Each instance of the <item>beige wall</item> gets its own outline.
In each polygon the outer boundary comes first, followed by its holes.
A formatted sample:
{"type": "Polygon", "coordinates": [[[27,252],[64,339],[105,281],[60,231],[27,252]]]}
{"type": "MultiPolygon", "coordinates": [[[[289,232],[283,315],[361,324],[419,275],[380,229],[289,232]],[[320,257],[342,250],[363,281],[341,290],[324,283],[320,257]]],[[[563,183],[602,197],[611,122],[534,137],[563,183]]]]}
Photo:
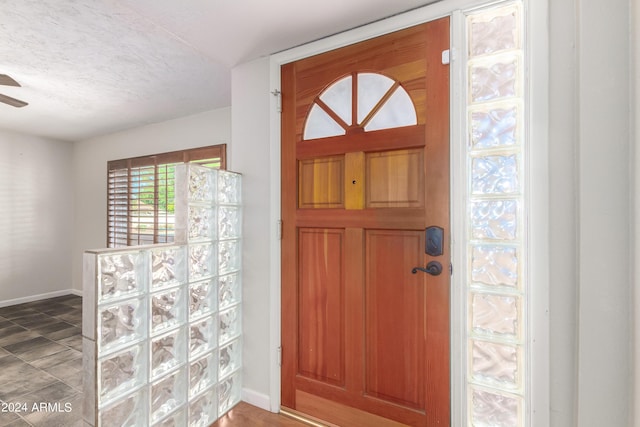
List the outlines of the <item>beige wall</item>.
{"type": "Polygon", "coordinates": [[[71,287],[71,275],[69,267],[69,257],[71,250],[73,217],[72,160],[72,144],[13,132],[0,130],[0,306],[13,304],[68,293],[71,287]]]}

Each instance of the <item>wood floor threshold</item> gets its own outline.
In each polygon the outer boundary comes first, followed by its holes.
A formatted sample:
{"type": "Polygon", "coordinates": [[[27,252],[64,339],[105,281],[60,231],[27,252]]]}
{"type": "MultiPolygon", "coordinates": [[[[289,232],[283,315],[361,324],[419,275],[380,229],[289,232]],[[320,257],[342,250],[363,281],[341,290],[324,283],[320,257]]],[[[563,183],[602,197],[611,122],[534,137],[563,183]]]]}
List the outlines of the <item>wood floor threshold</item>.
{"type": "Polygon", "coordinates": [[[313,417],[290,408],[285,407],[281,406],[280,413],[285,416],[289,417],[313,427],[339,427],[339,426],[327,422],[313,417]]]}

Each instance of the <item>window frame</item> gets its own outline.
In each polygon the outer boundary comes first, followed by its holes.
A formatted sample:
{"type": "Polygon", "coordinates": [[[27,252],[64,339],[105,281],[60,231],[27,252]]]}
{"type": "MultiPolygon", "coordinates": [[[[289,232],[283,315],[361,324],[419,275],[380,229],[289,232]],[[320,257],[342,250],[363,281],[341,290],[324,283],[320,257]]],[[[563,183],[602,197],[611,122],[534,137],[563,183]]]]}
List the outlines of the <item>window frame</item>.
{"type": "MultiPolygon", "coordinates": [[[[131,182],[132,170],[137,168],[154,167],[154,188],[157,188],[158,176],[158,167],[165,165],[185,163],[201,163],[215,159],[219,159],[219,169],[226,170],[226,144],[215,145],[142,156],[107,161],[107,207],[106,230],[106,245],[110,248],[137,246],[142,244],[138,238],[138,244],[131,244],[131,229],[132,225],[130,212],[132,187],[131,182]],[[116,190],[112,182],[112,172],[126,170],[126,213],[115,215],[116,190]],[[121,229],[122,225],[118,226],[118,217],[122,217],[126,217],[125,245],[117,244],[117,228],[121,229]]],[[[158,241],[158,204],[157,191],[154,189],[153,217],[153,241],[149,244],[164,243],[158,241]]],[[[119,199],[122,200],[122,192],[119,199]]]]}

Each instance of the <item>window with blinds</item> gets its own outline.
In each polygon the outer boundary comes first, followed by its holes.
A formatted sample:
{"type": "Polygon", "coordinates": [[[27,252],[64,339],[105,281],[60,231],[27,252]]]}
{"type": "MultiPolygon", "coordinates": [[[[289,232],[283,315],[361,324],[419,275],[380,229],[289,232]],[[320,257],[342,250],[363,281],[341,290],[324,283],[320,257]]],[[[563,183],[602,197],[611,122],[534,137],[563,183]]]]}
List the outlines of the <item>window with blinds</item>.
{"type": "Polygon", "coordinates": [[[108,161],[108,199],[107,244],[109,248],[171,242],[174,242],[174,228],[175,214],[174,209],[175,165],[188,162],[196,163],[211,167],[226,169],[226,144],[113,161],[108,161]]]}

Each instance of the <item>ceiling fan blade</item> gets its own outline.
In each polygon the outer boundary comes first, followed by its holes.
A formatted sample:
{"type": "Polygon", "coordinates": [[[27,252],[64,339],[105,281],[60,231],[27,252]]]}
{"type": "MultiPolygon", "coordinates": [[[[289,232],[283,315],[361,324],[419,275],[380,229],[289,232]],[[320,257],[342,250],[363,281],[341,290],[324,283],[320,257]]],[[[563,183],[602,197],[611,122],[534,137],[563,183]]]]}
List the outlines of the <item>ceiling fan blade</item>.
{"type": "Polygon", "coordinates": [[[0,102],[10,105],[14,107],[20,108],[25,106],[29,104],[25,102],[5,95],[0,94],[0,102]]]}
{"type": "Polygon", "coordinates": [[[4,74],[0,74],[0,85],[12,86],[21,87],[21,85],[15,80],[9,76],[4,74]]]}

